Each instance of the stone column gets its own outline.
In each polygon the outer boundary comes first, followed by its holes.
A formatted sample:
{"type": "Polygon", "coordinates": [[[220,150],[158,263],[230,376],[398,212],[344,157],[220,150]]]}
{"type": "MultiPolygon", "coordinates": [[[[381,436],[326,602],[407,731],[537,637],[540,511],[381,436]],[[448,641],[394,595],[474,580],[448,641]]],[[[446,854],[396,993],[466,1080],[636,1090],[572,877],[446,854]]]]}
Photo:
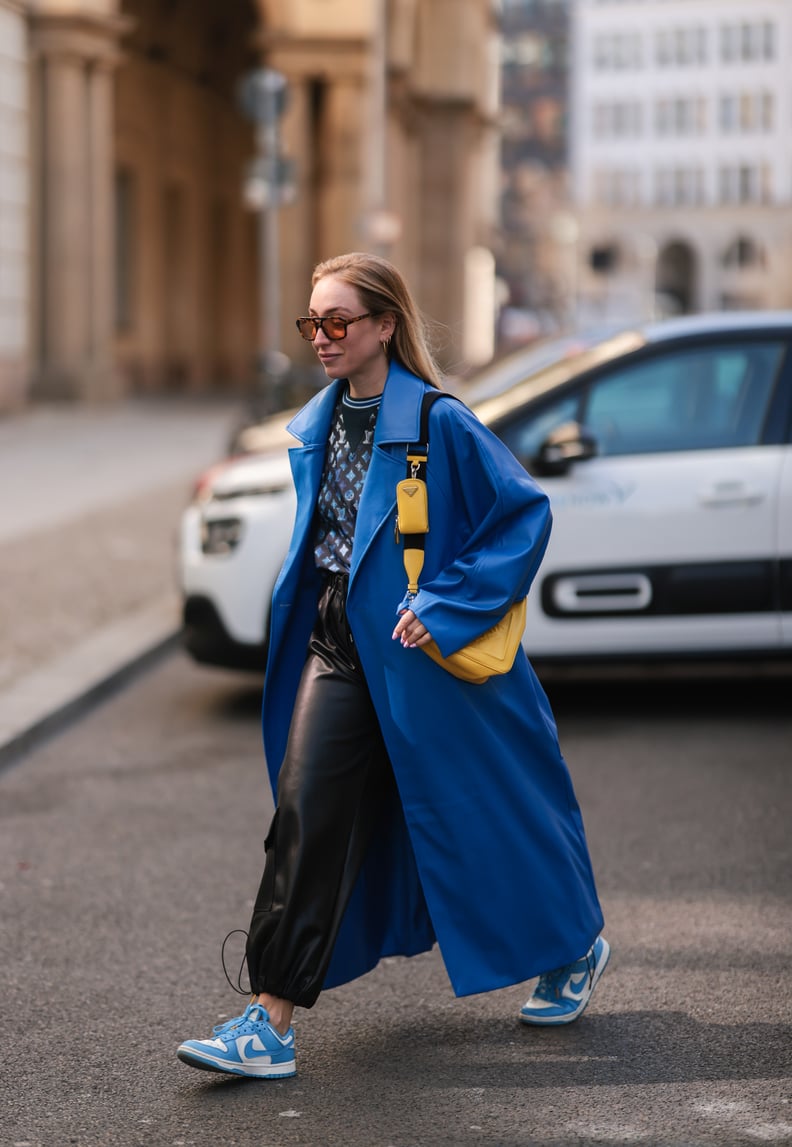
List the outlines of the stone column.
{"type": "Polygon", "coordinates": [[[29,111],[27,65],[26,17],[21,4],[10,0],[0,0],[0,412],[20,406],[24,402],[29,369],[29,328],[28,324],[30,268],[29,233],[29,111]]]}
{"type": "Polygon", "coordinates": [[[328,86],[323,127],[323,179],[319,204],[318,259],[324,259],[348,250],[359,248],[363,242],[363,215],[364,203],[361,193],[363,178],[361,139],[365,137],[364,109],[366,92],[363,73],[334,76],[328,86]]]}
{"type": "Polygon", "coordinates": [[[58,17],[44,14],[34,17],[31,30],[38,103],[36,109],[38,275],[36,285],[33,392],[38,397],[81,399],[114,398],[119,392],[113,365],[113,308],[114,286],[112,71],[118,57],[118,41],[126,23],[118,19],[83,16],[58,17]]]}
{"type": "Polygon", "coordinates": [[[120,390],[120,379],[114,369],[115,303],[115,180],[114,161],[113,64],[105,59],[96,59],[88,70],[88,175],[90,182],[91,218],[89,222],[89,245],[90,259],[87,269],[91,290],[88,330],[88,358],[86,380],[86,397],[112,397],[120,390]]]}

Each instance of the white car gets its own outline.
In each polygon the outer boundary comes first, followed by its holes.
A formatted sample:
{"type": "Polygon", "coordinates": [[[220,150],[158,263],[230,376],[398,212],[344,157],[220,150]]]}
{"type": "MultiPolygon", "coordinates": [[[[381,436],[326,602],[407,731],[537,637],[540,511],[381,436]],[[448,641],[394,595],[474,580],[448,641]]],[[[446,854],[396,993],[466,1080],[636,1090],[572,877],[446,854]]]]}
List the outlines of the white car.
{"type": "MultiPolygon", "coordinates": [[[[473,407],[480,418],[508,445],[549,494],[555,519],[551,542],[529,597],[524,646],[535,662],[578,664],[585,660],[765,657],[792,655],[792,312],[694,316],[631,330],[545,368],[473,407]]],[[[205,475],[181,525],[181,574],[186,648],[201,662],[264,670],[270,595],[290,538],[295,502],[285,448],[222,463],[205,475]]]]}

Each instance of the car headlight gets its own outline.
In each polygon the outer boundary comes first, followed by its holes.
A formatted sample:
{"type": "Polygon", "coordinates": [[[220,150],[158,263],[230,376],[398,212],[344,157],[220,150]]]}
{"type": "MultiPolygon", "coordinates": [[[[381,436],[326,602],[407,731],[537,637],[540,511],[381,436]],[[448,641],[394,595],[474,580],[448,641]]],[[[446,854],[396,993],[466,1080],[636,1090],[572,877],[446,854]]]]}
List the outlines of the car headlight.
{"type": "Polygon", "coordinates": [[[244,522],[239,518],[225,518],[209,519],[203,518],[201,522],[201,547],[204,554],[213,555],[229,554],[237,547],[244,533],[244,522]]]}
{"type": "Polygon", "coordinates": [[[229,458],[208,468],[195,481],[190,498],[191,503],[200,507],[205,506],[214,501],[222,501],[241,497],[277,495],[288,489],[291,484],[290,479],[277,478],[271,481],[261,481],[256,477],[247,484],[238,480],[225,489],[222,480],[228,470],[239,463],[240,458],[229,458]]]}

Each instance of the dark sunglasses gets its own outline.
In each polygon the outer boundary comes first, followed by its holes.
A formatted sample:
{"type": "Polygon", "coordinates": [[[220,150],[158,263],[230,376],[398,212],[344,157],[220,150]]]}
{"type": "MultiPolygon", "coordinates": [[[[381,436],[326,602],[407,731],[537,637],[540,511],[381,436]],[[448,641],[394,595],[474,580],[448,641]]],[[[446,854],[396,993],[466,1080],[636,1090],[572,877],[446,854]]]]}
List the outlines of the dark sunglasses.
{"type": "Polygon", "coordinates": [[[351,324],[356,323],[368,317],[376,317],[376,313],[370,312],[349,319],[336,315],[332,315],[321,317],[301,317],[296,320],[296,326],[302,338],[307,341],[314,341],[320,327],[328,339],[335,341],[343,340],[347,334],[347,327],[351,324]]]}

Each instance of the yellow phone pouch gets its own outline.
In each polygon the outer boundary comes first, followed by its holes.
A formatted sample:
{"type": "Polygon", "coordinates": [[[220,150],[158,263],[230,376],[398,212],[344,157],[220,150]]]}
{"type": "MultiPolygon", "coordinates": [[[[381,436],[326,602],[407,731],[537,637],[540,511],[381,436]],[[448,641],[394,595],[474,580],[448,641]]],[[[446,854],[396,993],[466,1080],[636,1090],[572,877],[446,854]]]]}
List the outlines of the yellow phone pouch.
{"type": "Polygon", "coordinates": [[[405,478],[398,483],[396,488],[397,502],[398,528],[402,535],[419,534],[425,534],[429,531],[427,487],[422,479],[405,478]]]}

